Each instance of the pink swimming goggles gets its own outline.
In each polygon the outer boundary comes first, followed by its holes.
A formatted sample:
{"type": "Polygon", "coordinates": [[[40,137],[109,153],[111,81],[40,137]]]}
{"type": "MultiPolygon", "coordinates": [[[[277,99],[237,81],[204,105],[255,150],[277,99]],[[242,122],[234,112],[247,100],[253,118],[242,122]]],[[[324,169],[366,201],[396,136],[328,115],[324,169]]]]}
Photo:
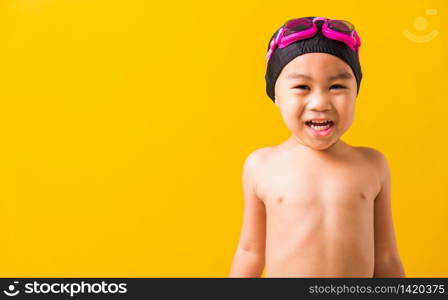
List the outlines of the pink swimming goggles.
{"type": "Polygon", "coordinates": [[[271,42],[269,50],[266,57],[267,57],[267,62],[276,48],[283,48],[297,41],[312,37],[316,34],[318,29],[315,23],[316,21],[321,20],[324,22],[321,28],[322,33],[325,37],[345,43],[348,47],[357,53],[359,53],[359,48],[361,45],[361,41],[353,26],[350,22],[342,20],[332,20],[321,17],[317,17],[313,18],[303,18],[293,19],[286,22],[279,31],[276,37],[271,42]]]}

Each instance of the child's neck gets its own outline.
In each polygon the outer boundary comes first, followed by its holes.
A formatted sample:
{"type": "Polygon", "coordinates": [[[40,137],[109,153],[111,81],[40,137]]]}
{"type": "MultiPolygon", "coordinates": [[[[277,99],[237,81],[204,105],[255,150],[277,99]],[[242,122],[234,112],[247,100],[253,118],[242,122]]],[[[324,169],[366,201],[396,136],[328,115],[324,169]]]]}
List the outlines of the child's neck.
{"type": "Polygon", "coordinates": [[[285,141],[284,145],[292,150],[296,149],[298,150],[315,152],[319,152],[323,154],[332,155],[340,154],[341,153],[347,151],[350,147],[345,142],[340,139],[339,139],[333,144],[327,148],[322,150],[314,149],[309,146],[305,144],[299,139],[296,136],[292,135],[289,139],[285,141]]]}

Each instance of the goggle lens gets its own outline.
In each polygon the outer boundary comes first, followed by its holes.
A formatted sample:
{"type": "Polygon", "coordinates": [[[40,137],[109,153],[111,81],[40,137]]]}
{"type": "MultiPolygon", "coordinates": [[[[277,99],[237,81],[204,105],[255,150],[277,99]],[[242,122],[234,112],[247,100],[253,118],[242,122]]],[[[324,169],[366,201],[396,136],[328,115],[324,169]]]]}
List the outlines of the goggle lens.
{"type": "Polygon", "coordinates": [[[328,23],[329,28],[335,31],[345,34],[350,35],[354,30],[354,25],[347,21],[339,20],[329,20],[328,23]]]}
{"type": "Polygon", "coordinates": [[[301,18],[297,19],[294,19],[287,22],[286,23],[284,27],[284,35],[286,36],[290,34],[298,32],[309,29],[313,26],[313,22],[312,19],[306,18],[301,18]]]}

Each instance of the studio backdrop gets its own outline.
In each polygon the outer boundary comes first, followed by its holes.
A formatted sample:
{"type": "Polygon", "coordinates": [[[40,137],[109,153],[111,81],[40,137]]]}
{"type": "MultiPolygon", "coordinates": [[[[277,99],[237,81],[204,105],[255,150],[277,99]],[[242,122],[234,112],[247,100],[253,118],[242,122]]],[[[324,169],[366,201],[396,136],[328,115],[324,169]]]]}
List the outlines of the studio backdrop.
{"type": "Polygon", "coordinates": [[[238,239],[243,209],[241,174],[245,157],[255,149],[279,143],[288,137],[289,132],[282,122],[279,111],[265,93],[265,58],[269,36],[287,19],[306,16],[321,16],[352,21],[362,39],[360,57],[364,75],[356,107],[356,117],[352,128],[343,138],[348,144],[374,147],[385,154],[390,164],[392,179],[392,208],[399,252],[408,277],[448,277],[448,198],[447,194],[448,168],[447,148],[448,144],[448,2],[444,1],[324,1],[211,1],[1,0],[0,5],[0,229],[0,276],[5,277],[226,277],[238,239]]]}

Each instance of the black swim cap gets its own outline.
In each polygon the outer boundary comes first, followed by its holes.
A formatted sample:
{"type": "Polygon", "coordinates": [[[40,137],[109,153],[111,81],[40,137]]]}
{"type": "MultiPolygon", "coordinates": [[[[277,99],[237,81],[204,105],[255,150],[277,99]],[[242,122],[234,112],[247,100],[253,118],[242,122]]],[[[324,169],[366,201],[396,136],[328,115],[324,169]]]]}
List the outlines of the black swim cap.
{"type": "MultiPolygon", "coordinates": [[[[274,89],[276,81],[282,70],[289,62],[298,56],[303,54],[316,52],[332,54],[340,58],[350,66],[355,76],[357,84],[357,93],[358,95],[362,76],[361,67],[358,54],[347,46],[345,43],[325,37],[321,32],[323,21],[318,20],[316,23],[318,30],[317,34],[311,38],[297,41],[281,49],[277,47],[272,54],[268,62],[265,78],[266,82],[266,91],[268,96],[275,102],[275,93],[274,89]]],[[[276,36],[281,27],[280,27],[272,36],[268,44],[268,52],[270,43],[276,36]]],[[[313,17],[308,17],[312,19],[313,17]]]]}

